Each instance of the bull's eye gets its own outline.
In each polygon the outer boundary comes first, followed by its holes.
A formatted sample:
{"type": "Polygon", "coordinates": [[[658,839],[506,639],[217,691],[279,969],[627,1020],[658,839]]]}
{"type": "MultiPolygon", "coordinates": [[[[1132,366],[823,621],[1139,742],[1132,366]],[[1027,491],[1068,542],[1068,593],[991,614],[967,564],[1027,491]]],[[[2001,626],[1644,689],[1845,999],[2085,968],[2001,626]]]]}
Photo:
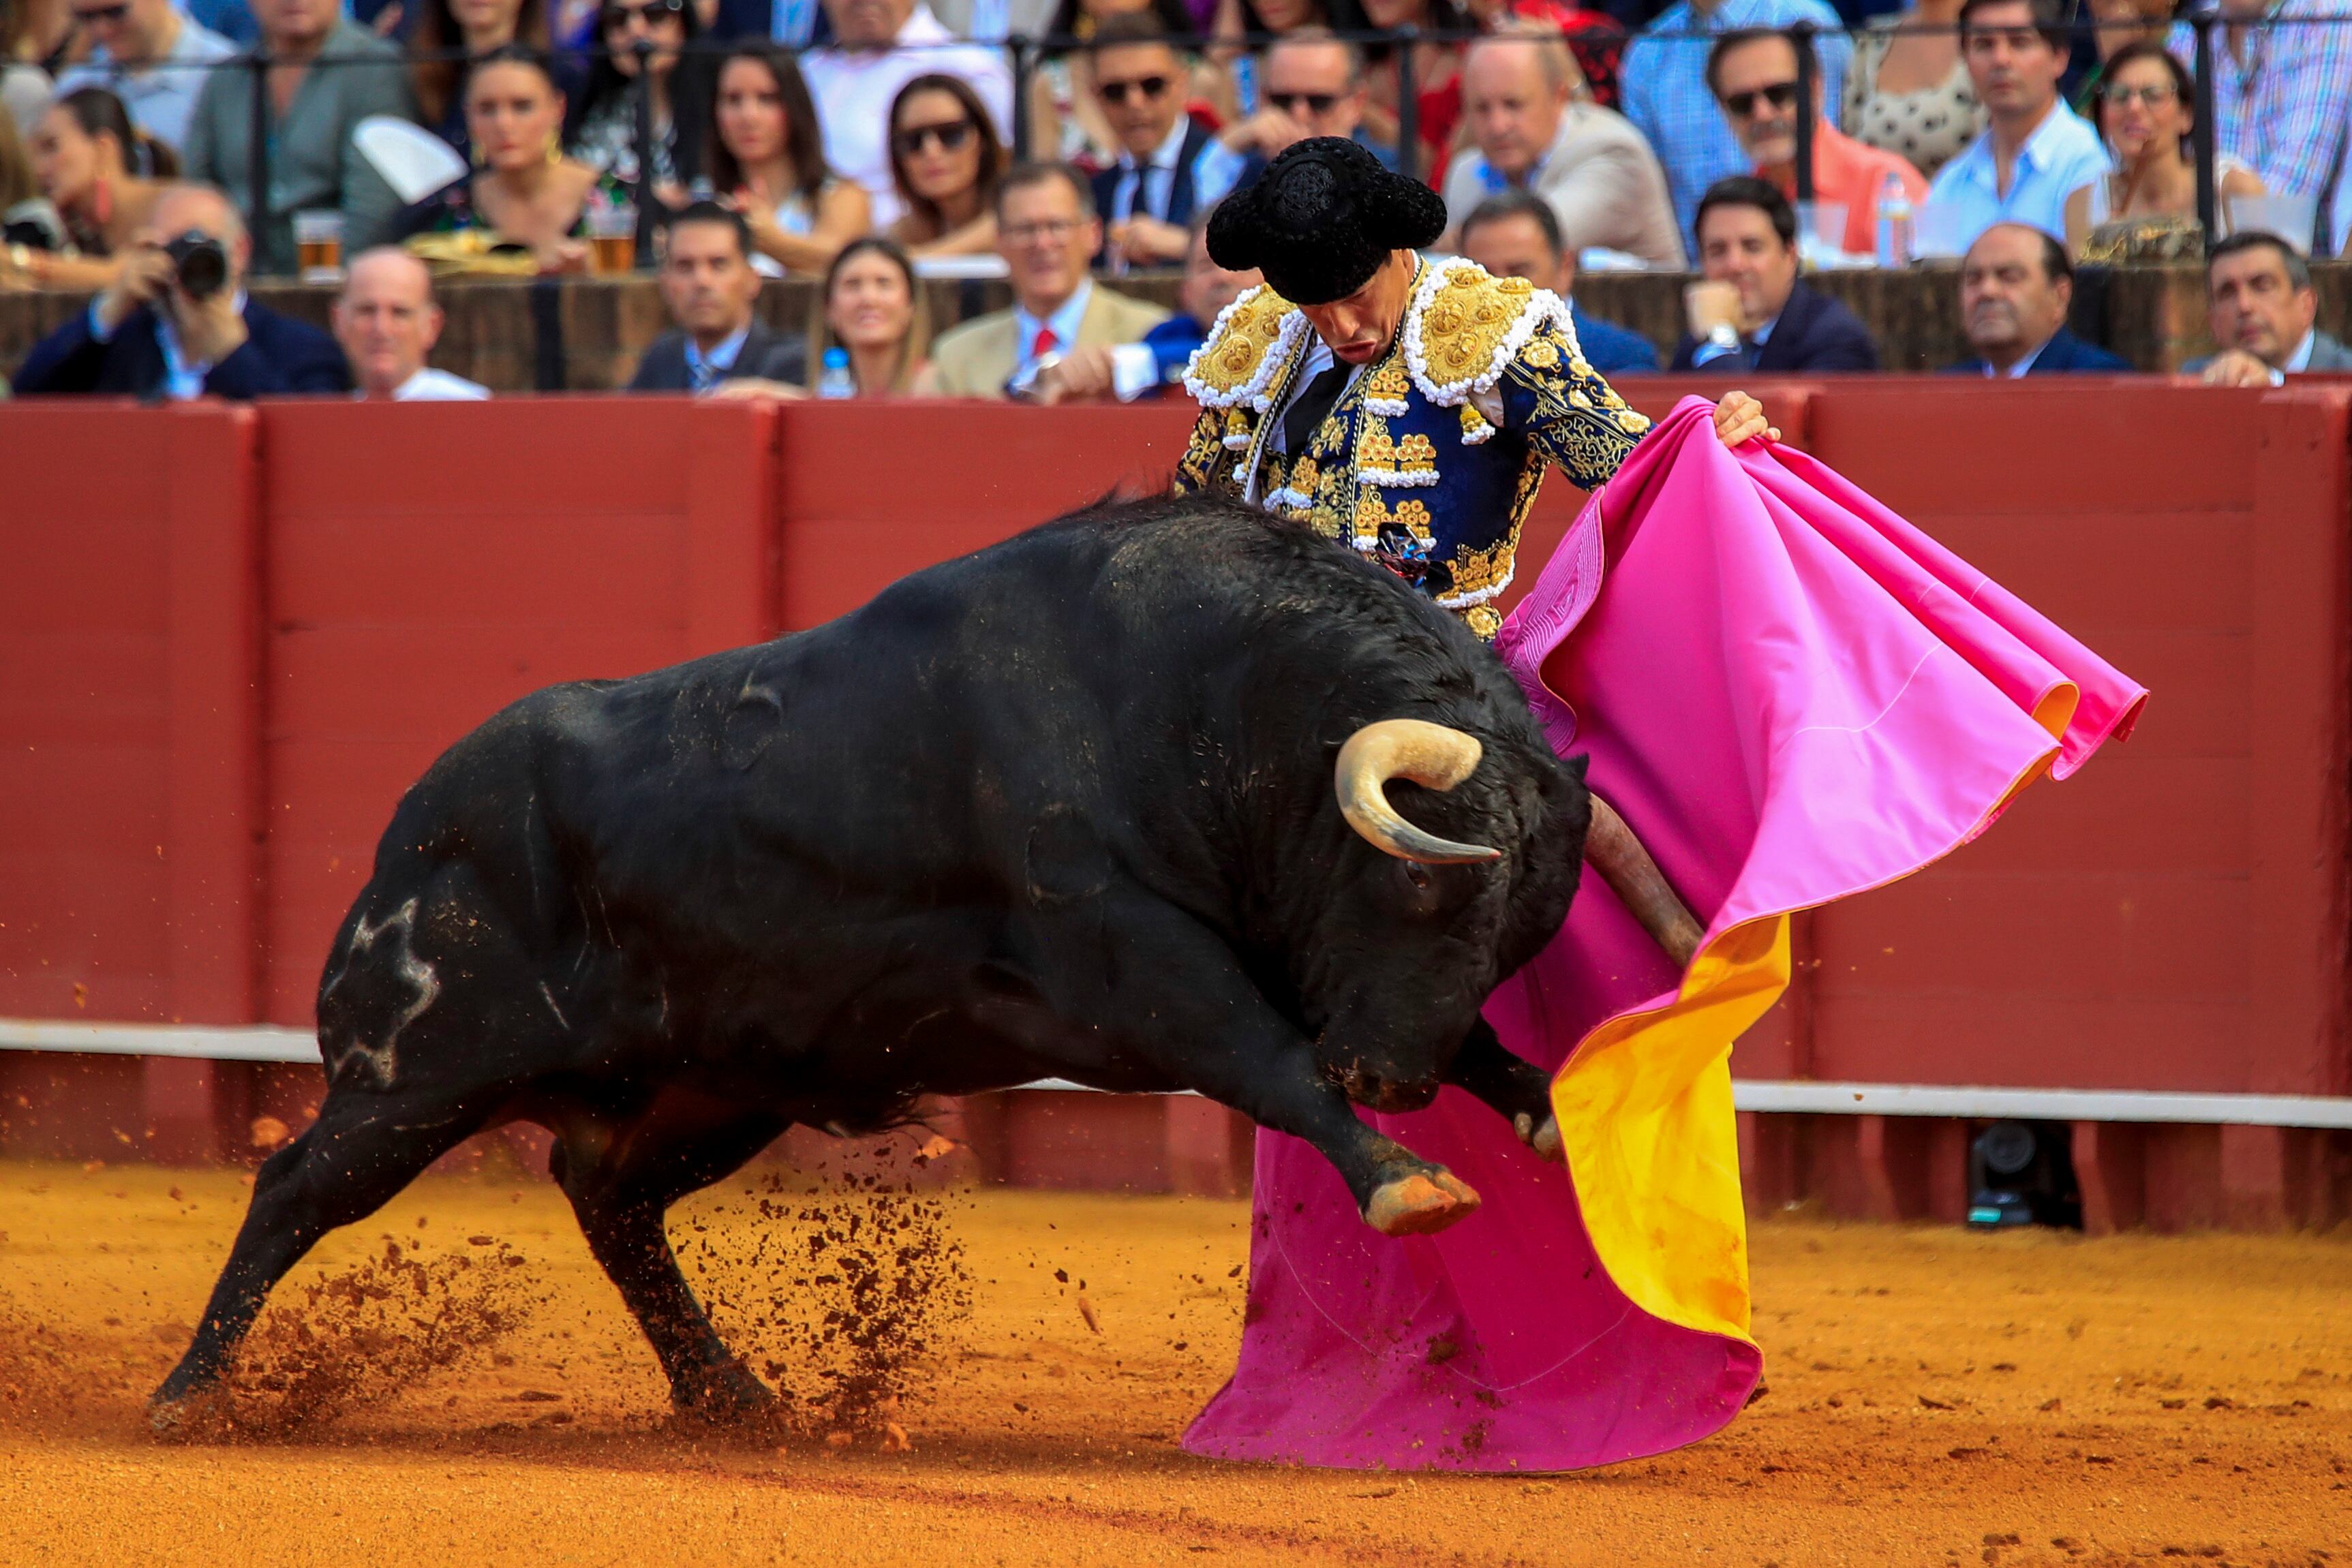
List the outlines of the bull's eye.
{"type": "Polygon", "coordinates": [[[1423,865],[1406,862],[1404,868],[1409,882],[1418,890],[1427,890],[1432,884],[1433,879],[1429,871],[1423,865]]]}

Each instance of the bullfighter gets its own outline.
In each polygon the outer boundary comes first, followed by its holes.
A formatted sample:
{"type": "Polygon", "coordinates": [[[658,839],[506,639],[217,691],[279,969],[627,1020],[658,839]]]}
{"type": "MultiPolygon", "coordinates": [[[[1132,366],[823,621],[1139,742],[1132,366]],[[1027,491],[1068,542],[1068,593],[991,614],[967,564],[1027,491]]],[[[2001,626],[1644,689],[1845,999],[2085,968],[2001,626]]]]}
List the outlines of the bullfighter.
{"type": "MultiPolygon", "coordinates": [[[[1517,537],[1549,463],[1588,492],[1608,481],[1650,426],[1581,356],[1566,302],[1523,279],[1495,277],[1466,259],[1423,260],[1446,226],[1443,199],[1417,181],[1387,172],[1357,142],[1326,136],[1297,142],[1213,214],[1207,235],[1211,256],[1228,269],[1261,269],[1266,281],[1226,308],[1190,364],[1185,384],[1202,409],[1177,472],[1176,491],[1232,494],[1370,555],[1490,641],[1502,622],[1493,602],[1511,583],[1517,537]]],[[[1754,397],[1733,391],[1716,406],[1715,425],[1726,445],[1777,435],[1754,397]]]]}

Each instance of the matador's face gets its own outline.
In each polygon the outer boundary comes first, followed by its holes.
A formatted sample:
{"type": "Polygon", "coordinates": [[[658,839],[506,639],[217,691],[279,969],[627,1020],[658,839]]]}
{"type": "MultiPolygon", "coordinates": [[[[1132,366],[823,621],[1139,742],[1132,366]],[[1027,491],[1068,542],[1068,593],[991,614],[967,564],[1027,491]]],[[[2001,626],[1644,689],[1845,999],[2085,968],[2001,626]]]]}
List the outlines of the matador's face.
{"type": "Polygon", "coordinates": [[[1303,305],[1298,308],[1338,360],[1348,364],[1368,364],[1381,357],[1389,349],[1403,319],[1416,266],[1414,252],[1402,249],[1394,251],[1362,287],[1348,297],[1319,305],[1303,305]]]}

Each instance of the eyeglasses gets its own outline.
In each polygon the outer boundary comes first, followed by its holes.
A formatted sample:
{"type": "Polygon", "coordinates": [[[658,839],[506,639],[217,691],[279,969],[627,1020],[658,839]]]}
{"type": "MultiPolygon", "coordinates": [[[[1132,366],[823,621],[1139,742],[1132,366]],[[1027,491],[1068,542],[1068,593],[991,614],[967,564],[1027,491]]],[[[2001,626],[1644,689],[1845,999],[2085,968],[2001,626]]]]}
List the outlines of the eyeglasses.
{"type": "Polygon", "coordinates": [[[1269,103],[1296,118],[1303,115],[1316,117],[1328,115],[1339,100],[1339,95],[1325,93],[1294,92],[1288,93],[1271,91],[1265,95],[1269,103]]]}
{"type": "Polygon", "coordinates": [[[2101,87],[2098,93],[2103,101],[2119,106],[2142,105],[2152,109],[2174,102],[2178,98],[2177,89],[2170,85],[2155,85],[2135,88],[2107,84],[2101,87]]]}
{"type": "Polygon", "coordinates": [[[942,152],[951,152],[960,150],[971,136],[974,128],[969,119],[905,128],[895,134],[893,141],[898,154],[903,157],[919,156],[927,142],[935,142],[942,152]]]}
{"type": "Polygon", "coordinates": [[[76,10],[73,14],[77,20],[82,24],[107,26],[120,26],[127,20],[131,7],[127,3],[123,3],[76,10]]]}
{"type": "Polygon", "coordinates": [[[1746,119],[1753,117],[1759,97],[1776,110],[1789,110],[1796,101],[1799,85],[1792,80],[1766,85],[1757,89],[1728,94],[1722,99],[1727,112],[1736,118],[1746,119]]]}
{"type": "Polygon", "coordinates": [[[1097,91],[1108,102],[1115,106],[1124,106],[1132,91],[1139,92],[1144,100],[1155,99],[1162,96],[1171,84],[1168,76],[1151,75],[1129,80],[1097,82],[1097,91]]]}
{"type": "Polygon", "coordinates": [[[1000,231],[1002,237],[1014,244],[1026,244],[1041,239],[1059,241],[1075,234],[1083,226],[1083,220],[1056,218],[1003,226],[1000,231]]]}
{"type": "Polygon", "coordinates": [[[619,31],[626,28],[632,21],[642,20],[650,27],[664,20],[682,17],[688,0],[649,0],[646,5],[606,6],[601,13],[601,26],[608,31],[619,31]]]}

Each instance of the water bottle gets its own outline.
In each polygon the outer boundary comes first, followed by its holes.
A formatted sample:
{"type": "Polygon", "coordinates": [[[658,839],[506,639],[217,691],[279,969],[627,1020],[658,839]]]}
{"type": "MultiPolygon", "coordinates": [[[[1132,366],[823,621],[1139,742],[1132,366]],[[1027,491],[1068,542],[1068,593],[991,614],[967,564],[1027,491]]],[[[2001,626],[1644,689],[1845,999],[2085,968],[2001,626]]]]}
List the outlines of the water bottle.
{"type": "Polygon", "coordinates": [[[851,399],[856,395],[856,385],[850,368],[849,357],[845,348],[835,346],[826,350],[823,355],[821,374],[817,391],[820,399],[851,399]]]}
{"type": "Polygon", "coordinates": [[[1909,266],[1913,252],[1913,208],[1899,174],[1890,170],[1884,177],[1876,205],[1876,261],[1882,268],[1898,268],[1909,266]]]}

